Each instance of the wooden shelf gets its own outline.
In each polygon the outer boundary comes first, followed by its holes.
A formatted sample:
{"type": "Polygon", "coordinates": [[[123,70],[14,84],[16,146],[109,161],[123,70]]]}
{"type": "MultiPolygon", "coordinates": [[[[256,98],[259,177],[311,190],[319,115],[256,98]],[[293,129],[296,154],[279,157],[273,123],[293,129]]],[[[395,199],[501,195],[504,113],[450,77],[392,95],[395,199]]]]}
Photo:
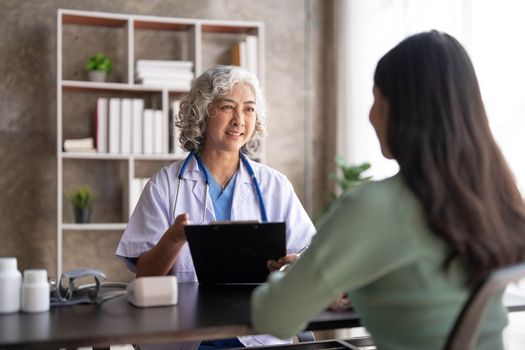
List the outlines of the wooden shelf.
{"type": "Polygon", "coordinates": [[[215,20],[203,20],[201,23],[202,32],[221,33],[244,34],[257,34],[259,27],[256,23],[250,22],[236,21],[238,22],[215,20]]]}
{"type": "Polygon", "coordinates": [[[144,160],[172,160],[183,159],[188,155],[186,154],[122,154],[100,153],[66,152],[62,152],[60,156],[64,159],[82,159],[105,160],[127,160],[131,159],[144,160]]]}
{"type": "Polygon", "coordinates": [[[124,18],[117,18],[106,16],[102,16],[104,17],[93,15],[94,16],[87,15],[63,14],[62,20],[64,24],[69,24],[88,25],[93,26],[116,27],[124,27],[128,22],[128,20],[124,18]]]}
{"type": "MultiPolygon", "coordinates": [[[[141,99],[145,102],[143,108],[162,112],[163,126],[168,125],[173,101],[189,90],[172,88],[167,86],[147,86],[135,83],[137,61],[141,59],[184,60],[193,62],[192,72],[197,76],[210,66],[224,60],[223,56],[218,56],[218,52],[232,50],[234,45],[252,35],[257,36],[258,44],[256,51],[258,65],[259,79],[264,86],[264,26],[263,22],[196,19],[59,9],[57,21],[57,134],[56,138],[57,152],[57,277],[62,273],[62,247],[63,233],[67,231],[123,231],[127,223],[101,223],[79,224],[62,222],[74,219],[63,215],[67,206],[64,202],[64,189],[84,182],[103,187],[111,217],[117,220],[126,220],[133,209],[135,195],[130,195],[136,187],[137,180],[147,179],[162,166],[172,161],[186,158],[187,153],[163,154],[92,153],[63,152],[64,139],[70,138],[91,137],[96,133],[96,106],[99,99],[141,99]],[[103,52],[112,49],[115,70],[110,78],[116,80],[111,82],[97,82],[78,80],[83,78],[82,71],[86,52],[103,52]],[[228,41],[216,41],[214,33],[227,33],[228,41]],[[93,32],[98,34],[96,44],[90,39],[93,32]],[[103,28],[78,28],[77,25],[103,28]],[[88,163],[81,160],[105,161],[88,163]],[[98,183],[103,176],[107,176],[102,184],[98,183]],[[64,174],[64,166],[72,172],[64,174]],[[110,36],[106,43],[104,33],[110,36]]],[[[163,152],[167,152],[170,139],[166,134],[162,134],[163,152]]]]}
{"type": "Polygon", "coordinates": [[[171,21],[162,21],[142,20],[138,19],[134,21],[134,25],[135,29],[150,30],[159,30],[182,31],[187,31],[193,29],[195,26],[195,24],[182,23],[171,21]]]}
{"type": "Polygon", "coordinates": [[[128,223],[91,223],[85,224],[67,223],[63,223],[61,228],[65,231],[121,231],[125,229],[128,223]]]}
{"type": "Polygon", "coordinates": [[[91,92],[119,92],[123,91],[131,93],[158,93],[166,90],[170,93],[186,93],[188,90],[175,89],[161,86],[149,86],[138,84],[115,83],[109,82],[100,83],[102,82],[79,81],[66,80],[61,83],[63,91],[91,92]]]}

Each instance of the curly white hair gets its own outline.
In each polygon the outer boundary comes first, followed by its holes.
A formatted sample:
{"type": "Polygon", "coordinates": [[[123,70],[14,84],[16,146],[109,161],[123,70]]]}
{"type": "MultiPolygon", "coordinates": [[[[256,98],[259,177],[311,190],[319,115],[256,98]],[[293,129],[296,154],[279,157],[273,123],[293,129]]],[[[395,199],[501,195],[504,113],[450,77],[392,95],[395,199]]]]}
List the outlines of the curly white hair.
{"type": "Polygon", "coordinates": [[[209,116],[209,110],[213,103],[231,93],[235,84],[240,83],[246,83],[251,87],[255,96],[256,110],[256,119],[254,132],[250,139],[246,144],[242,146],[240,151],[250,157],[257,153],[260,149],[261,139],[264,135],[265,129],[266,108],[264,99],[258,79],[251,73],[246,70],[236,66],[217,65],[201,74],[193,83],[189,92],[185,95],[180,104],[180,109],[175,124],[180,130],[180,135],[179,140],[183,150],[199,152],[204,146],[204,142],[206,130],[206,123],[209,116]]]}

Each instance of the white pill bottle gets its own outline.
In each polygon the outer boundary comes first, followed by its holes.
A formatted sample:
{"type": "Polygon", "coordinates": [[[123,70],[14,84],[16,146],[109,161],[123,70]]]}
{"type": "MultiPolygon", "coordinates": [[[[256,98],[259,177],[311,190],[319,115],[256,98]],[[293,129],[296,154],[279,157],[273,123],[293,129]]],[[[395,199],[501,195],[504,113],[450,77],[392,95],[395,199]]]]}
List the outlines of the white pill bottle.
{"type": "Polygon", "coordinates": [[[29,269],[24,271],[21,296],[21,310],[28,313],[43,312],[50,310],[50,286],[47,277],[47,270],[43,269],[29,269]]]}
{"type": "Polygon", "coordinates": [[[14,257],[0,257],[0,313],[11,313],[18,312],[20,309],[21,281],[21,274],[17,267],[17,259],[14,257]]]}

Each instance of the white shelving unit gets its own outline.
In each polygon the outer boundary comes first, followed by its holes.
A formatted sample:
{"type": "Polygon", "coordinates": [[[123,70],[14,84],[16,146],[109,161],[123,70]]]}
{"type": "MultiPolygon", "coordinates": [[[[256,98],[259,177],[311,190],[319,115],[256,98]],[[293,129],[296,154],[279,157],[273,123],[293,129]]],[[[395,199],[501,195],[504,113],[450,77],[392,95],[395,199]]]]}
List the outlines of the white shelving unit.
{"type": "MultiPolygon", "coordinates": [[[[56,253],[57,265],[56,277],[60,277],[63,267],[63,241],[64,233],[70,231],[114,231],[121,232],[125,229],[130,208],[124,208],[121,219],[116,222],[97,222],[86,224],[77,224],[64,221],[64,210],[68,209],[69,203],[64,203],[64,162],[71,166],[86,167],[85,162],[123,162],[126,168],[125,175],[122,180],[123,196],[128,195],[132,180],[136,176],[136,162],[165,162],[183,158],[182,154],[137,154],[81,153],[63,152],[62,147],[64,139],[72,137],[70,129],[74,129],[78,133],[69,118],[77,120],[85,118],[86,122],[94,117],[90,114],[82,115],[82,110],[69,110],[65,113],[65,95],[81,100],[93,99],[97,96],[117,95],[126,97],[135,96],[145,96],[154,101],[157,108],[162,109],[163,117],[168,120],[170,100],[181,95],[187,91],[154,86],[145,86],[135,83],[135,72],[136,60],[140,58],[156,59],[153,57],[146,57],[143,51],[139,55],[141,42],[138,38],[143,33],[153,38],[163,37],[164,33],[183,36],[184,41],[183,57],[166,57],[166,52],[162,53],[158,59],[187,60],[192,61],[195,76],[199,75],[206,69],[215,64],[231,64],[221,59],[211,62],[206,45],[212,42],[216,43],[229,42],[222,40],[214,40],[215,35],[229,36],[240,40],[247,35],[255,35],[257,39],[257,65],[258,77],[264,89],[264,27],[262,22],[194,19],[83,11],[59,9],[57,19],[57,135],[56,139],[57,153],[57,228],[56,253]],[[93,30],[118,30],[116,37],[121,38],[115,50],[120,50],[124,53],[119,63],[120,69],[119,81],[99,83],[85,80],[78,74],[87,56],[80,57],[83,48],[77,33],[64,44],[65,33],[70,25],[75,31],[79,28],[96,28],[93,30]],[[72,48],[67,45],[80,45],[72,48]]],[[[160,38],[156,46],[162,51],[164,44],[160,38]]],[[[94,136],[86,129],[82,137],[94,136]]],[[[152,40],[142,40],[142,44],[152,45],[152,40]]],[[[265,157],[264,150],[258,157],[263,162],[265,157]]],[[[96,46],[96,41],[88,38],[90,44],[96,46]]],[[[103,47],[114,48],[110,44],[103,47]]],[[[124,202],[123,198],[114,200],[124,202]]],[[[102,42],[106,39],[101,37],[102,42]]]]}

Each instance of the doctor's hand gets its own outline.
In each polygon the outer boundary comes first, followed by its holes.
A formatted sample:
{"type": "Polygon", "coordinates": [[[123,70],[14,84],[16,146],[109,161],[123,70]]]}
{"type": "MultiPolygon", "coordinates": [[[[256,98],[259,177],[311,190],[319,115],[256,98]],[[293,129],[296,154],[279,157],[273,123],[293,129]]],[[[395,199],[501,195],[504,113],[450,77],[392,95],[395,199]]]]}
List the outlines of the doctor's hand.
{"type": "Polygon", "coordinates": [[[352,304],[350,299],[349,298],[347,293],[341,295],[328,306],[327,309],[333,311],[341,311],[346,310],[350,308],[352,304]]]}
{"type": "Polygon", "coordinates": [[[279,270],[283,265],[292,263],[299,259],[300,255],[298,254],[289,254],[277,260],[268,260],[267,263],[267,267],[270,271],[271,272],[279,270]]]}
{"type": "Polygon", "coordinates": [[[186,238],[184,229],[184,225],[190,224],[189,215],[188,213],[184,213],[177,216],[174,223],[170,227],[167,232],[170,238],[175,244],[182,243],[186,242],[186,238]]]}

